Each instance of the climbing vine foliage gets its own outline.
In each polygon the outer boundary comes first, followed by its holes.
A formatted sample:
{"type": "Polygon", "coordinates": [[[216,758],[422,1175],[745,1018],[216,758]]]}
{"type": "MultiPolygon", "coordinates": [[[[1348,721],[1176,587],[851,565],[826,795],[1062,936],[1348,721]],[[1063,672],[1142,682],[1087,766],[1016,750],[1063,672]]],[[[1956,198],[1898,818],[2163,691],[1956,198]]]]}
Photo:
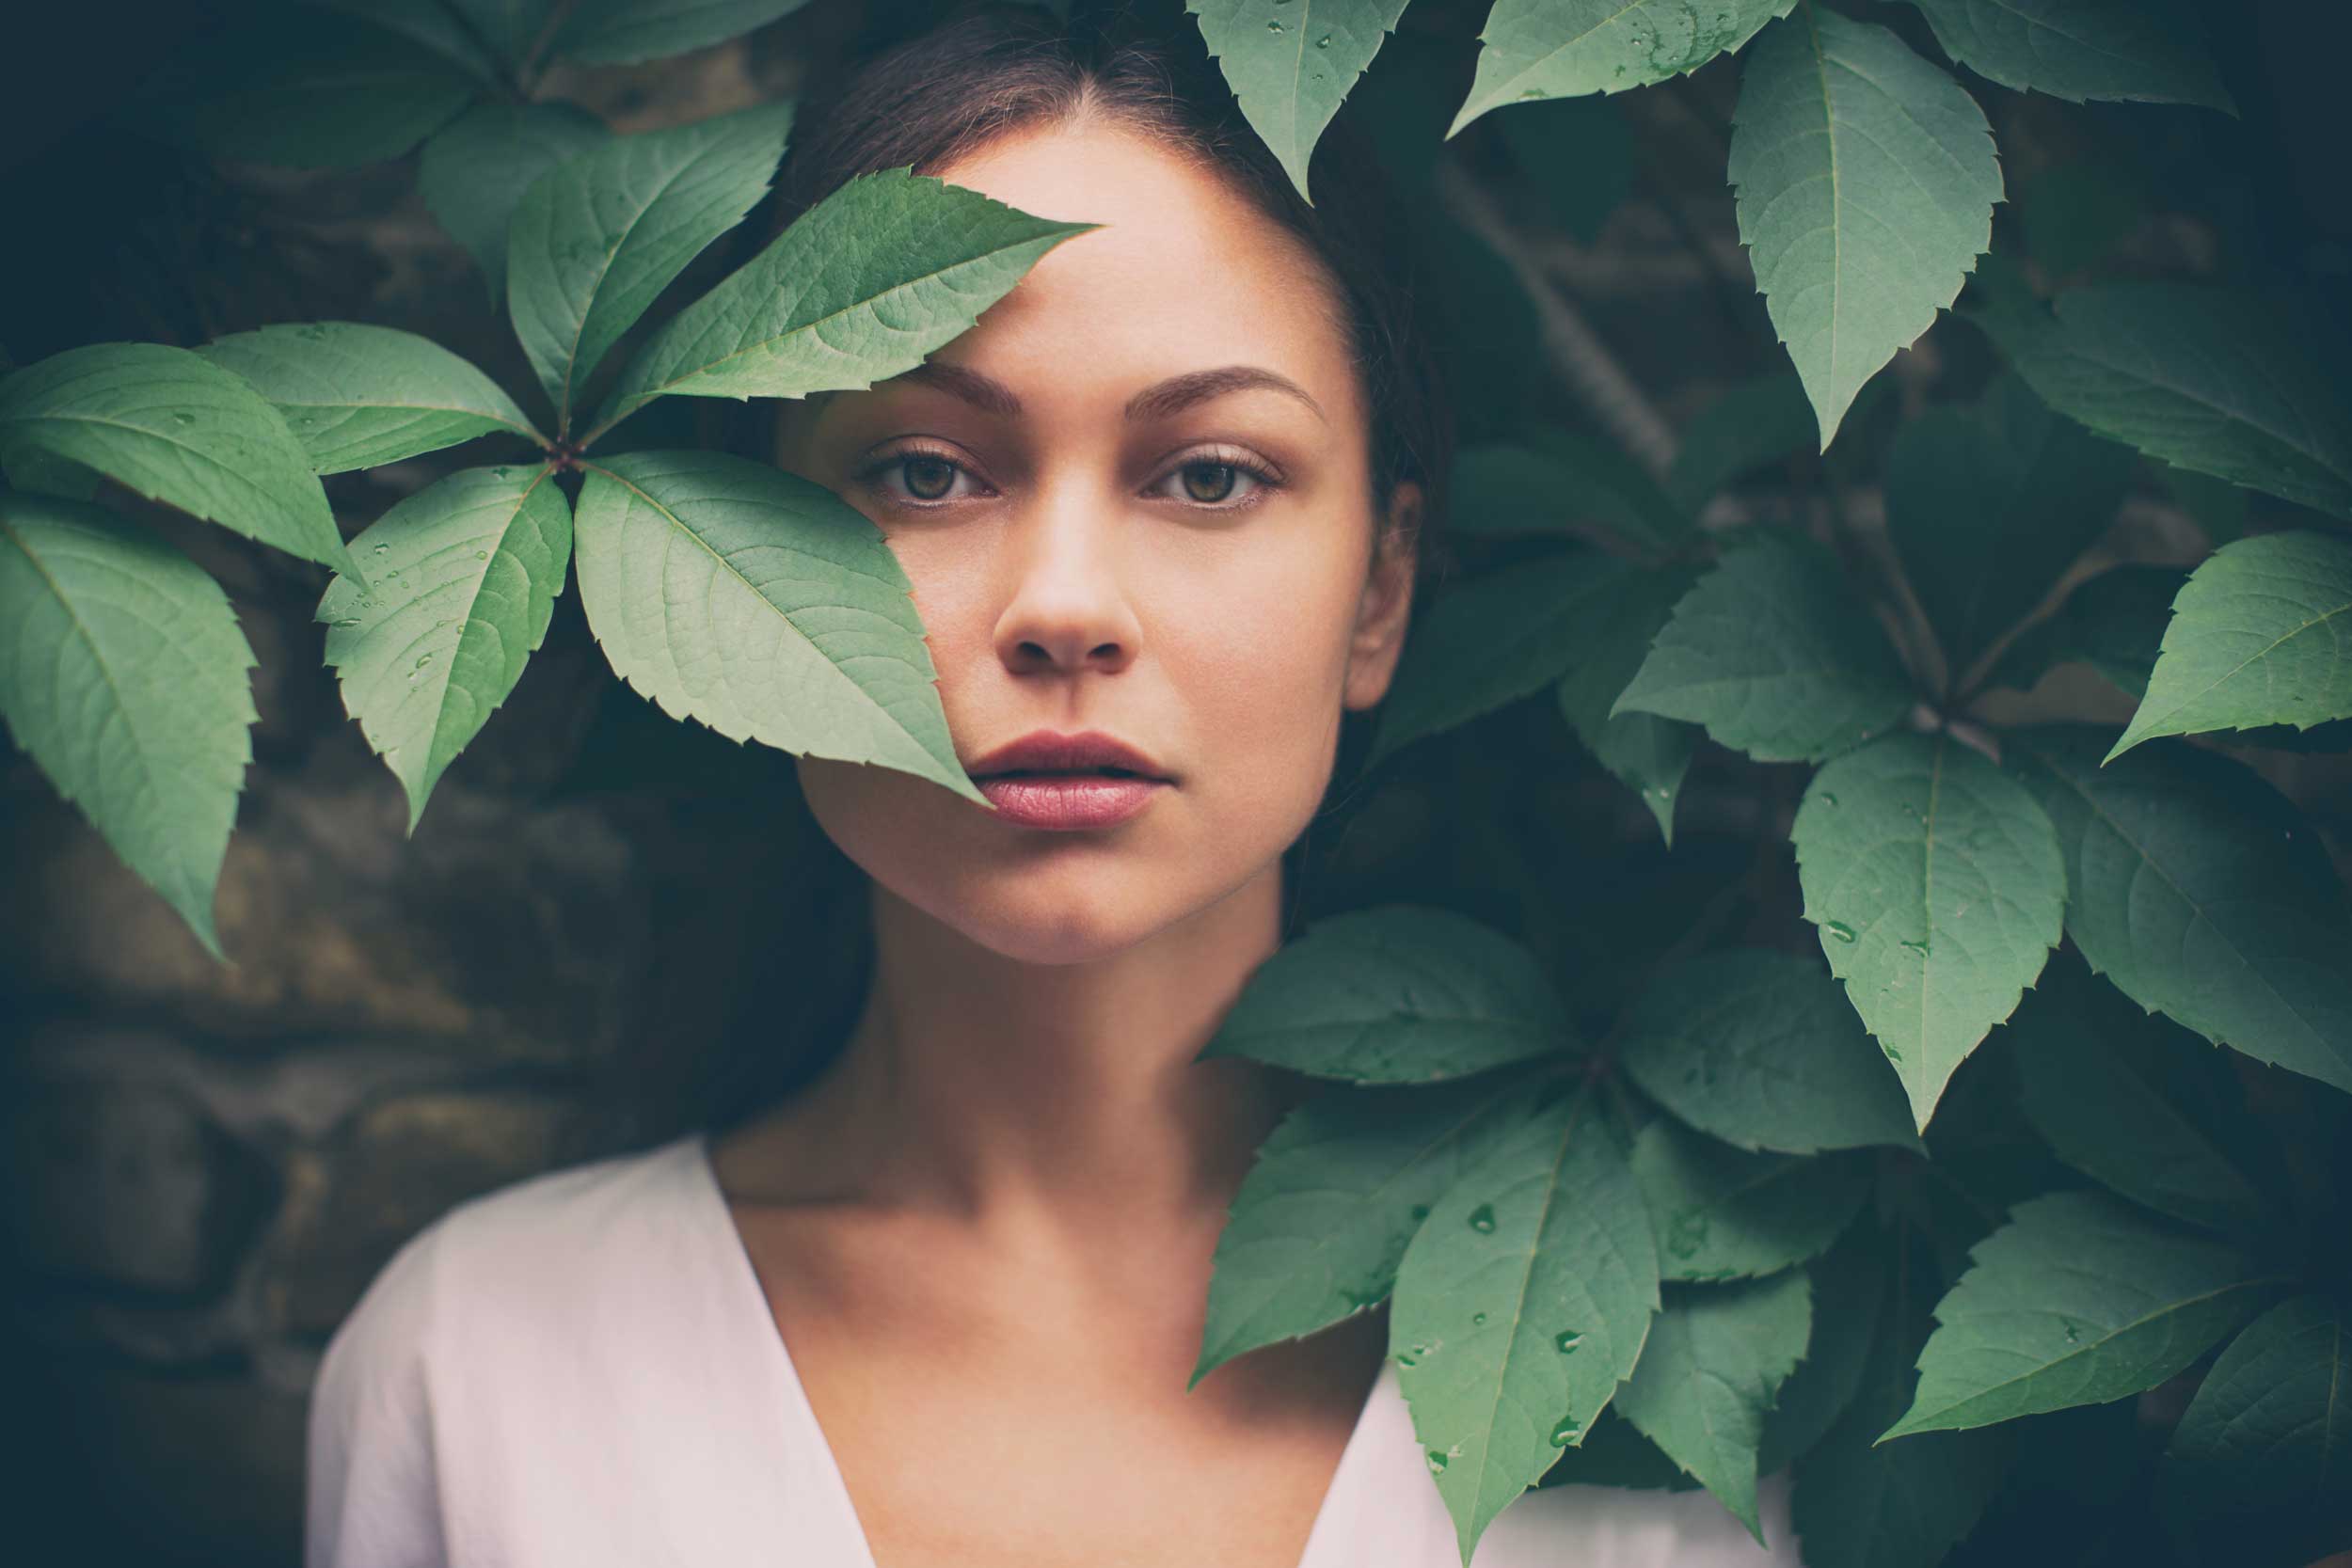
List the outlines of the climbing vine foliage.
{"type": "MultiPolygon", "coordinates": [[[[1366,762],[1398,767],[1515,709],[1621,781],[1668,867],[1686,779],[1744,768],[1766,841],[1795,871],[1788,941],[1729,932],[1703,895],[1618,998],[1579,995],[1535,935],[1427,903],[1384,903],[1319,920],[1260,969],[1203,1055],[1253,1057],[1322,1082],[1260,1148],[1218,1246],[1197,1371],[1388,1303],[1391,1359],[1466,1561],[1489,1524],[1533,1486],[1702,1486],[1761,1539],[1760,1478],[1792,1472],[1794,1528],[1815,1568],[1903,1568],[2035,1536],[2033,1503],[2094,1525],[2069,1561],[2298,1561],[2338,1544],[2352,1489],[2352,1217],[2339,1148],[2352,1089],[2352,909],[2324,841],[2267,763],[2342,749],[2352,710],[2352,433],[2344,366],[2256,289],[2134,277],[1993,246],[2005,168],[1984,103],[2000,93],[2237,110],[2187,8],[2109,0],[1496,0],[1443,102],[1354,103],[1422,174],[1470,137],[1565,159],[1542,127],[1703,70],[1737,80],[1723,173],[1783,367],[1696,414],[1664,464],[1579,432],[1524,429],[1470,445],[1452,501],[1457,531],[1494,562],[1445,585],[1422,614],[1366,762]],[[2201,560],[2103,568],[2094,549],[2124,508],[2153,493],[2205,519],[2201,560]],[[1931,331],[1983,373],[1889,398],[1887,366],[1931,331]],[[1740,481],[1774,465],[1813,476],[1819,506],[1769,518],[1742,502],[1740,481]],[[2128,716],[2007,706],[2060,669],[2112,693],[2128,716]]],[[[793,10],[796,0],[294,6],[271,27],[177,62],[137,111],[155,135],[225,158],[318,166],[414,157],[421,197],[504,307],[530,378],[508,386],[423,336],[357,321],[265,323],[199,343],[90,342],[0,376],[0,709],[12,740],[222,962],[213,898],[250,753],[252,653],[220,585],[119,503],[143,496],[327,569],[315,618],[345,706],[421,820],[437,783],[516,686],[568,580],[614,673],[674,717],[787,752],[906,770],[968,800],[906,577],[868,519],[826,488],[741,455],[632,442],[630,417],[666,398],[796,398],[898,375],[956,337],[1084,223],[1048,221],[904,167],[854,179],[665,321],[647,311],[765,197],[793,127],[789,101],[628,135],[541,89],[550,61],[629,64],[718,42],[793,10]],[[462,446],[481,451],[343,538],[320,478],[462,446]]],[[[1315,144],[1406,24],[1406,0],[1192,0],[1190,10],[1247,118],[1309,199],[1315,144]]],[[[1538,909],[1626,893],[1560,885],[1528,895],[1538,909]]]]}

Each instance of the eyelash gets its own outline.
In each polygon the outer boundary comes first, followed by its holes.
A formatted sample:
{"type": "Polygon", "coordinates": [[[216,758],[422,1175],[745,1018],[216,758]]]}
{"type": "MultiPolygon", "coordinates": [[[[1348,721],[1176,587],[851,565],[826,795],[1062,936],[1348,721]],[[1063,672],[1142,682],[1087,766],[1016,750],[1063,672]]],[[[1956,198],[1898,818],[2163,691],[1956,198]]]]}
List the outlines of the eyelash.
{"type": "MultiPolygon", "coordinates": [[[[1282,488],[1283,482],[1266,466],[1234,449],[1219,448],[1208,454],[1189,456],[1172,467],[1154,483],[1155,486],[1191,467],[1227,467],[1248,476],[1256,486],[1239,501],[1207,502],[1180,499],[1179,504],[1202,512],[1241,512],[1262,503],[1271,493],[1282,488]]],[[[948,450],[920,445],[900,448],[868,464],[854,475],[860,482],[879,489],[878,480],[890,470],[916,458],[945,462],[958,473],[977,479],[948,450]]],[[[932,510],[955,504],[953,497],[928,499],[883,491],[890,503],[905,510],[932,510]]]]}

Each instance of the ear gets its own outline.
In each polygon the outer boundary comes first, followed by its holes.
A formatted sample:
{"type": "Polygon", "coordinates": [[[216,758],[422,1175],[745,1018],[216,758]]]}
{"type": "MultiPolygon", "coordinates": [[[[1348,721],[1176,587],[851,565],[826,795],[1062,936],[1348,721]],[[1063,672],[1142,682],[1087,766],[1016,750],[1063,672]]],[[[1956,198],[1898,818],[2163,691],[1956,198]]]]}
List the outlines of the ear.
{"type": "Polygon", "coordinates": [[[1417,482],[1400,481],[1393,488],[1390,508],[1375,542],[1375,552],[1360,601],[1351,642],[1343,693],[1343,707],[1359,711],[1378,705],[1389,689],[1403,648],[1414,594],[1415,538],[1423,519],[1423,490],[1417,482]]]}

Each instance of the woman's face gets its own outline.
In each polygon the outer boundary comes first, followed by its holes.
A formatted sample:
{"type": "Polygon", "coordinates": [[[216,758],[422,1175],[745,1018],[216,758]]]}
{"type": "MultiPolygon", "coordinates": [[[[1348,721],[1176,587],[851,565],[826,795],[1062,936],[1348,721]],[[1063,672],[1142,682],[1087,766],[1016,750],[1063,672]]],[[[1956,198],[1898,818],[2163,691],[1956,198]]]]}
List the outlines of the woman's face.
{"type": "MultiPolygon", "coordinates": [[[[927,366],[867,389],[780,405],[779,463],[838,492],[878,525],[911,581],[958,755],[966,763],[1036,730],[1104,730],[1152,757],[1174,782],[1117,825],[1073,832],[1028,827],[903,772],[811,756],[797,759],[805,796],[823,829],[879,885],[991,949],[1031,963],[1074,963],[1131,945],[1265,878],[1315,814],[1334,767],[1342,711],[1375,705],[1389,688],[1408,615],[1412,569],[1403,550],[1383,550],[1376,573],[1367,407],[1318,268],[1299,242],[1205,173],[1133,134],[1093,121],[1010,136],[941,171],[942,177],[1041,216],[1105,225],[1062,243],[927,366]]],[[[1417,516],[1419,489],[1400,483],[1391,518],[1417,516]]]]}

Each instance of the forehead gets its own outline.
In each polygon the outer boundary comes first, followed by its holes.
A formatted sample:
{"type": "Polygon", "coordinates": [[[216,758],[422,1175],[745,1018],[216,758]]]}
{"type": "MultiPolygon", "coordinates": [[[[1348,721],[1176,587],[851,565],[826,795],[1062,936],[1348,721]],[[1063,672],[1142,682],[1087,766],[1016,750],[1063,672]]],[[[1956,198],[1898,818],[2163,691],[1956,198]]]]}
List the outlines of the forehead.
{"type": "Polygon", "coordinates": [[[1211,168],[1104,119],[1082,118],[1007,136],[935,170],[939,177],[1040,216],[1104,225],[1055,246],[942,358],[989,364],[1008,375],[1050,365],[1064,376],[1090,366],[1120,375],[1157,376],[1204,366],[1256,361],[1298,380],[1334,412],[1351,406],[1352,356],[1328,272],[1302,240],[1260,210],[1211,168]]]}

